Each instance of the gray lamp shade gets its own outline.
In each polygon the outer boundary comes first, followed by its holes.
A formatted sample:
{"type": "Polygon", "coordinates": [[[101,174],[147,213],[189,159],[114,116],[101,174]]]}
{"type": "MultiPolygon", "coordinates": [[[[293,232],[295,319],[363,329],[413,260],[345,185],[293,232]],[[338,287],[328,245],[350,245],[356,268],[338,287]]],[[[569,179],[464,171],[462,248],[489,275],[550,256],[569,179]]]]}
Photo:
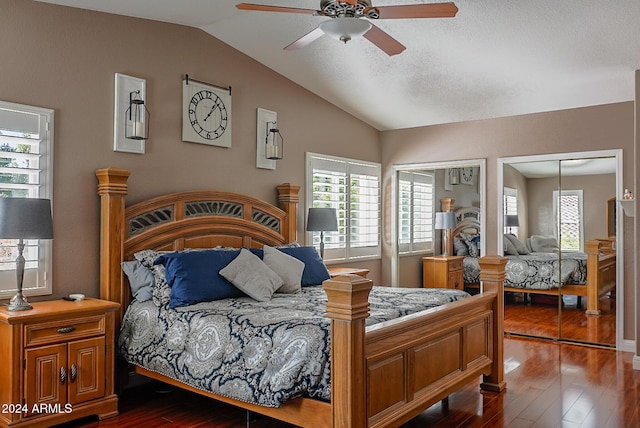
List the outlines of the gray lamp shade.
{"type": "Polygon", "coordinates": [[[309,208],[306,229],[308,231],[337,231],[338,229],[336,209],[332,208],[309,208]]]}
{"type": "Polygon", "coordinates": [[[0,238],[5,239],[53,239],[53,231],[51,211],[51,204],[49,199],[25,198],[0,198],[0,238]]]}
{"type": "Polygon", "coordinates": [[[517,215],[505,215],[504,218],[504,226],[507,227],[517,227],[519,226],[519,222],[518,217],[517,215]]]}
{"type": "Polygon", "coordinates": [[[456,218],[454,212],[437,212],[435,220],[435,229],[450,229],[455,228],[457,223],[456,218]]]}

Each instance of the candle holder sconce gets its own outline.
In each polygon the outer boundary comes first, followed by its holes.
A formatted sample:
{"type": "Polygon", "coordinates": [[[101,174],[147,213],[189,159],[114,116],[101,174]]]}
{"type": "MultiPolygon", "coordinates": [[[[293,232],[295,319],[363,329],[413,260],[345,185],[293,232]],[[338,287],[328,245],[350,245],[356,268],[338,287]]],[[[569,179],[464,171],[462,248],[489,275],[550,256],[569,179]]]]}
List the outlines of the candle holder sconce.
{"type": "Polygon", "coordinates": [[[148,99],[146,95],[146,80],[118,73],[115,73],[114,114],[114,151],[131,153],[144,154],[146,141],[149,137],[150,114],[146,106],[148,99]]]}
{"type": "Polygon", "coordinates": [[[267,109],[257,108],[256,141],[256,168],[269,169],[275,170],[276,166],[276,161],[283,159],[283,138],[277,126],[277,112],[266,110],[267,109]]]}
{"type": "Polygon", "coordinates": [[[130,92],[129,97],[129,106],[125,113],[125,138],[136,140],[147,140],[149,135],[149,128],[150,114],[147,108],[146,108],[144,100],[140,98],[140,90],[130,92]]]}

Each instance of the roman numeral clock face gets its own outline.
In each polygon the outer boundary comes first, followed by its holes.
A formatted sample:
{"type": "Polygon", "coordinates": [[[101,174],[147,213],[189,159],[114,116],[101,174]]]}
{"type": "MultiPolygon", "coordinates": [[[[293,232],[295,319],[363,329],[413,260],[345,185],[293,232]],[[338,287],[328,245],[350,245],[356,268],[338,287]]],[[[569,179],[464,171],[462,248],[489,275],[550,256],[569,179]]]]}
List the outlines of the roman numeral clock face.
{"type": "Polygon", "coordinates": [[[221,89],[216,87],[185,79],[183,87],[183,141],[226,147],[231,147],[230,111],[231,99],[228,90],[221,89]]]}

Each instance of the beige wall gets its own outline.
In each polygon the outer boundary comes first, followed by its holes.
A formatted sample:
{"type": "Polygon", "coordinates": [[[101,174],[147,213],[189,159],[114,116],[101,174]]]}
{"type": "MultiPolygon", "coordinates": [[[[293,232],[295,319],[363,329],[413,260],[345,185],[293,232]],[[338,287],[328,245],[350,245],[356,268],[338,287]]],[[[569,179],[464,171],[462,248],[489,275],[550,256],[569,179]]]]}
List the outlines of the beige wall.
{"type": "MultiPolygon", "coordinates": [[[[108,165],[132,169],[129,203],[162,193],[193,188],[220,188],[251,194],[273,202],[275,184],[288,181],[304,186],[304,152],[311,151],[384,163],[383,216],[388,219],[389,171],[392,164],[487,158],[487,252],[496,252],[496,177],[497,157],[616,148],[625,149],[624,186],[633,189],[634,108],[632,102],[498,119],[383,132],[374,129],[203,32],[188,27],[67,8],[24,0],[0,0],[0,100],[55,109],[54,270],[54,296],[80,291],[92,296],[98,295],[98,203],[94,170],[108,165]],[[233,87],[233,147],[226,149],[181,142],[180,123],[181,81],[185,72],[198,79],[233,87]],[[112,152],[113,90],[115,72],[146,79],[148,108],[151,112],[151,135],[145,156],[112,152]],[[279,126],[285,139],[285,158],[274,171],[255,169],[255,120],[257,107],[278,111],[279,126]]],[[[375,261],[359,264],[370,269],[375,282],[389,283],[389,225],[384,221],[382,264],[375,261]]],[[[632,338],[635,298],[632,293],[633,273],[629,269],[625,277],[625,337],[632,338]]],[[[634,266],[632,220],[625,218],[625,265],[634,266]]],[[[301,209],[299,234],[302,238],[303,213],[301,209]]]]}
{"type": "MultiPolygon", "coordinates": [[[[186,27],[22,0],[0,0],[0,100],[55,109],[54,185],[53,199],[54,219],[54,297],[80,291],[90,296],[98,296],[98,201],[94,171],[100,167],[115,166],[131,170],[129,203],[163,193],[188,189],[217,188],[250,194],[275,203],[275,186],[283,181],[304,185],[304,153],[310,151],[380,162],[378,131],[358,120],[200,30],[186,27]],[[233,88],[232,148],[224,148],[181,142],[182,77],[186,73],[194,78],[233,88]],[[114,76],[116,72],[146,79],[148,108],[151,113],[151,135],[144,155],[113,152],[113,129],[114,76]],[[285,140],[285,159],[278,162],[276,171],[255,168],[256,112],[257,107],[277,111],[279,127],[285,140]]],[[[375,279],[379,271],[379,262],[368,263],[375,279]]],[[[299,238],[303,239],[303,213],[300,209],[299,238]]]]}
{"type": "MultiPolygon", "coordinates": [[[[584,239],[607,238],[607,200],[615,195],[615,174],[602,174],[600,175],[572,176],[562,176],[562,188],[566,190],[584,190],[583,199],[584,239]]],[[[558,189],[558,178],[549,178],[527,179],[529,211],[529,234],[554,235],[553,222],[548,221],[553,215],[553,191],[558,189]]]]}
{"type": "MultiPolygon", "coordinates": [[[[392,165],[483,158],[487,159],[487,219],[486,244],[487,253],[497,253],[496,242],[497,235],[496,222],[498,205],[497,172],[498,158],[503,157],[613,149],[624,149],[624,169],[623,186],[633,188],[634,170],[634,102],[621,103],[528,115],[391,131],[381,132],[383,172],[383,186],[384,209],[388,210],[392,165]]],[[[635,308],[634,277],[632,269],[625,269],[625,305],[624,338],[635,340],[634,326],[635,308]]],[[[635,255],[632,219],[625,217],[624,227],[625,231],[624,266],[634,266],[635,255]]],[[[383,246],[382,281],[390,279],[390,243],[385,229],[383,246]]]]}

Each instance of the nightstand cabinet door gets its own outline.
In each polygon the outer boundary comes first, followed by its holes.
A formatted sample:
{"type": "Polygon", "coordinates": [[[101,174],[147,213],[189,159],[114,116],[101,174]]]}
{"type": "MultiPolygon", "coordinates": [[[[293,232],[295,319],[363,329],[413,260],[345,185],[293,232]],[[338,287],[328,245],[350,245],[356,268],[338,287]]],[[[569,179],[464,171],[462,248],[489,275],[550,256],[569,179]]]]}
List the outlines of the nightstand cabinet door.
{"type": "Polygon", "coordinates": [[[74,404],[83,402],[99,398],[105,395],[105,337],[98,337],[69,343],[68,359],[69,381],[68,385],[69,403],[74,404]]]}
{"type": "Polygon", "coordinates": [[[44,346],[25,350],[25,358],[26,362],[25,371],[25,398],[30,407],[34,404],[38,405],[44,404],[67,403],[67,376],[66,372],[67,354],[67,348],[66,344],[44,346]]]}
{"type": "Polygon", "coordinates": [[[463,270],[456,270],[454,271],[450,271],[449,274],[448,284],[450,289],[451,288],[460,290],[464,290],[463,270]]]}

